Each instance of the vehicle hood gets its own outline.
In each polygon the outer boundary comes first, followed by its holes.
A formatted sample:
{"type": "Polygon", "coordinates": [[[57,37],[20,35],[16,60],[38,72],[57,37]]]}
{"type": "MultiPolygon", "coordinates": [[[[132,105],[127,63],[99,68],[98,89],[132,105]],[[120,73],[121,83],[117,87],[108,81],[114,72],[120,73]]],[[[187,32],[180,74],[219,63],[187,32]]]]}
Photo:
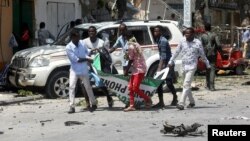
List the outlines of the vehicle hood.
{"type": "Polygon", "coordinates": [[[53,45],[44,45],[46,46],[41,46],[29,48],[24,50],[19,51],[16,53],[15,53],[14,57],[18,57],[31,58],[41,55],[50,55],[58,53],[62,53],[62,52],[66,53],[65,50],[66,50],[65,46],[53,45]]]}

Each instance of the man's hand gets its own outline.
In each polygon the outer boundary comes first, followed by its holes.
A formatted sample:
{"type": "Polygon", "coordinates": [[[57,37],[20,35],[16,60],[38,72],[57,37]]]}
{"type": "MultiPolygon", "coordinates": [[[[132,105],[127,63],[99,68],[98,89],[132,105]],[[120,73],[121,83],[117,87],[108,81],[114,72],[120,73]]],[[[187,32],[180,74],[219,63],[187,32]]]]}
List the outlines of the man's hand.
{"type": "Polygon", "coordinates": [[[124,76],[128,76],[128,71],[127,68],[124,72],[124,76]]]}
{"type": "Polygon", "coordinates": [[[172,64],[168,64],[167,67],[172,68],[174,66],[172,64]]]}

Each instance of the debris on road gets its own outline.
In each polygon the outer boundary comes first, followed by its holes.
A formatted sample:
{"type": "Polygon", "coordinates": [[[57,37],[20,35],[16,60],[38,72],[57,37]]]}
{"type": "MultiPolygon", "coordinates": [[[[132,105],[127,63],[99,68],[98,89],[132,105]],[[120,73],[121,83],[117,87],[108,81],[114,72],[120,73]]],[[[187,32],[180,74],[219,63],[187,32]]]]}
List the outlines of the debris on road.
{"type": "Polygon", "coordinates": [[[243,85],[250,85],[250,81],[248,81],[243,83],[241,84],[243,85]]]}
{"type": "Polygon", "coordinates": [[[3,134],[5,133],[2,131],[0,131],[0,135],[3,134]]]}
{"type": "Polygon", "coordinates": [[[204,132],[205,131],[199,131],[198,128],[202,126],[204,126],[198,123],[195,123],[190,126],[186,126],[183,124],[182,124],[178,126],[171,125],[166,121],[163,125],[164,128],[160,130],[161,133],[166,134],[173,134],[179,136],[188,136],[186,135],[193,136],[202,136],[204,132]]]}
{"type": "Polygon", "coordinates": [[[69,126],[80,125],[84,125],[84,123],[83,122],[75,121],[67,121],[63,124],[65,124],[65,126],[69,126]]]}
{"type": "Polygon", "coordinates": [[[249,120],[250,118],[242,116],[236,116],[234,117],[227,117],[221,118],[224,120],[249,120]]]}
{"type": "Polygon", "coordinates": [[[46,122],[52,122],[54,120],[52,119],[50,120],[46,120],[40,121],[41,125],[44,126],[46,122]]]}

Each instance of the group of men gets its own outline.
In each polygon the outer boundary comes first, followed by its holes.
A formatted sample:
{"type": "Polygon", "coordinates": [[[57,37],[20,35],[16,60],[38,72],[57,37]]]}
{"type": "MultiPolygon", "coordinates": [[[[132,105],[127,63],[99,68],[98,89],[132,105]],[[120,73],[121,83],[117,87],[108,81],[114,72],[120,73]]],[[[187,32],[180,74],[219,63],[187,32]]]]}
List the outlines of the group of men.
{"type": "MultiPolygon", "coordinates": [[[[215,91],[214,84],[215,70],[216,52],[221,49],[220,44],[218,38],[215,34],[210,32],[211,28],[211,24],[206,24],[205,27],[206,32],[202,35],[200,39],[195,38],[195,32],[194,28],[189,28],[185,29],[184,34],[184,38],[180,42],[177,48],[175,53],[172,55],[171,49],[167,39],[162,35],[163,27],[159,26],[154,27],[153,33],[155,42],[158,45],[160,60],[156,73],[169,66],[169,73],[165,81],[170,90],[173,95],[173,99],[171,103],[172,106],[177,106],[178,109],[183,110],[185,105],[186,99],[188,97],[190,102],[186,108],[191,108],[195,106],[195,101],[192,95],[191,88],[191,84],[195,73],[197,68],[197,64],[199,59],[203,61],[206,65],[207,69],[206,78],[206,85],[208,90],[215,91]],[[183,90],[179,103],[177,97],[175,88],[173,84],[174,72],[174,61],[179,54],[180,54],[182,58],[183,73],[184,79],[183,86],[183,90]]],[[[80,41],[80,36],[78,32],[73,30],[71,34],[71,41],[66,47],[66,51],[68,56],[71,63],[70,74],[70,85],[69,89],[70,109],[68,113],[75,113],[75,86],[78,78],[81,79],[90,100],[88,108],[91,112],[97,109],[97,103],[92,90],[89,80],[89,70],[88,63],[92,62],[90,55],[93,51],[98,51],[100,47],[104,47],[104,41],[96,37],[96,27],[90,26],[88,32],[90,37],[80,41]]],[[[116,42],[113,47],[109,48],[109,53],[112,53],[116,48],[121,47],[126,54],[126,43],[128,42],[125,36],[127,29],[126,24],[122,23],[119,27],[120,36],[118,37],[116,42]]],[[[161,84],[157,90],[159,98],[159,102],[152,107],[154,108],[162,108],[165,106],[163,96],[163,88],[161,84]]],[[[123,65],[123,69],[126,70],[127,60],[124,60],[123,65]]],[[[113,100],[111,99],[107,92],[107,97],[109,104],[113,100]]]]}

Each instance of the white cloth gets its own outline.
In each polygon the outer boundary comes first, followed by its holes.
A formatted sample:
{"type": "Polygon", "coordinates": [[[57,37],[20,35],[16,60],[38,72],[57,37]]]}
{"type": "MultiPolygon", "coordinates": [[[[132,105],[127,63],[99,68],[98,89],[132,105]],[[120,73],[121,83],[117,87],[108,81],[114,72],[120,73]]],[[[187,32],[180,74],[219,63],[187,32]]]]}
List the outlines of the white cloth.
{"type": "MultiPolygon", "coordinates": [[[[104,47],[104,41],[102,39],[98,38],[97,38],[95,42],[91,42],[90,38],[89,37],[83,40],[83,41],[87,48],[88,48],[89,52],[90,52],[91,49],[104,47]]],[[[93,52],[92,56],[93,58],[93,54],[94,55],[98,52],[93,52]]]]}

